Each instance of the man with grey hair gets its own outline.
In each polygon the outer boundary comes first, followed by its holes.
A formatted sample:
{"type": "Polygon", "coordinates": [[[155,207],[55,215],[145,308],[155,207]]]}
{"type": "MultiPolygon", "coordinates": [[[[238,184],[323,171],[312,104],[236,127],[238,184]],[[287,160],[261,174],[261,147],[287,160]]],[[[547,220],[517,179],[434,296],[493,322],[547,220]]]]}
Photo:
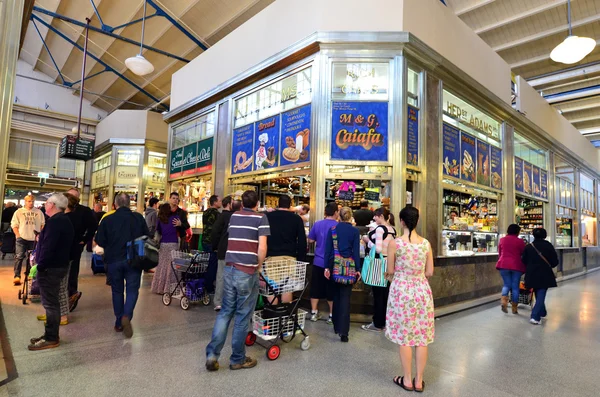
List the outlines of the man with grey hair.
{"type": "Polygon", "coordinates": [[[43,305],[46,311],[45,334],[38,338],[32,338],[28,349],[34,351],[59,347],[59,328],[61,313],[59,292],[61,281],[67,276],[71,246],[74,238],[74,230],[71,222],[64,213],[69,201],[63,194],[53,194],[45,203],[46,214],[50,217],[40,234],[36,252],[37,272],[37,278],[43,305]]]}
{"type": "Polygon", "coordinates": [[[130,211],[130,197],[124,193],[118,193],[115,198],[115,205],[116,211],[101,222],[98,229],[95,240],[98,245],[104,249],[104,261],[107,267],[112,293],[114,314],[116,318],[114,328],[116,332],[123,332],[127,338],[131,338],[133,331],[131,320],[138,297],[141,278],[141,270],[133,268],[127,260],[127,243],[145,235],[149,235],[149,231],[145,221],[141,214],[130,211]]]}

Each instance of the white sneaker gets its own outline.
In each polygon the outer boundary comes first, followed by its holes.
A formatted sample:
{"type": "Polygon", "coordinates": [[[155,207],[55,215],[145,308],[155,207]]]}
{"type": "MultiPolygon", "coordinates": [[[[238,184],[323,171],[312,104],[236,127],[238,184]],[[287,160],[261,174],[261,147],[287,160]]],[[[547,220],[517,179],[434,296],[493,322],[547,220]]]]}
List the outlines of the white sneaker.
{"type": "Polygon", "coordinates": [[[362,325],[361,328],[366,331],[381,333],[383,330],[379,328],[375,327],[374,323],[371,323],[367,325],[362,325]]]}
{"type": "Polygon", "coordinates": [[[540,325],[541,323],[541,321],[538,321],[532,318],[531,318],[529,322],[534,325],[540,325]]]}
{"type": "Polygon", "coordinates": [[[315,312],[311,313],[310,321],[314,322],[318,321],[321,317],[319,313],[318,312],[315,312]]]}
{"type": "Polygon", "coordinates": [[[333,320],[331,314],[328,318],[327,323],[328,325],[332,325],[333,324],[333,320]]]}

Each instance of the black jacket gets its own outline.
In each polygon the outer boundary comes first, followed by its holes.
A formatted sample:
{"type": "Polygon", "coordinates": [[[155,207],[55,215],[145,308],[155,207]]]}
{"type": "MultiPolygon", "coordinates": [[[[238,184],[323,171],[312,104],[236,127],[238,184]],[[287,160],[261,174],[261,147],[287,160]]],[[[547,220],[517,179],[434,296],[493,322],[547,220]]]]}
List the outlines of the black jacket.
{"type": "Polygon", "coordinates": [[[75,228],[75,239],[78,239],[84,243],[82,247],[93,239],[98,226],[94,213],[90,208],[79,204],[77,204],[74,211],[70,213],[69,217],[73,223],[75,228]]]}
{"type": "Polygon", "coordinates": [[[300,261],[306,261],[307,245],[306,233],[304,227],[304,222],[300,216],[292,212],[284,210],[277,210],[266,214],[270,227],[270,234],[267,240],[267,257],[278,256],[290,256],[295,258],[300,261]]]}
{"type": "Polygon", "coordinates": [[[215,243],[212,246],[214,251],[217,251],[217,258],[220,260],[224,260],[226,254],[228,242],[228,230],[229,222],[231,217],[234,212],[233,211],[223,210],[217,219],[213,226],[211,234],[211,241],[215,243]]]}
{"type": "Polygon", "coordinates": [[[10,223],[14,214],[17,210],[17,206],[12,206],[3,209],[1,217],[1,223],[10,223]]]}
{"type": "Polygon", "coordinates": [[[96,236],[96,243],[100,246],[104,248],[104,263],[111,264],[127,260],[127,243],[135,239],[144,235],[149,235],[149,231],[143,216],[136,212],[132,212],[128,207],[121,207],[115,211],[112,215],[105,217],[100,224],[96,236]]]}
{"type": "Polygon", "coordinates": [[[536,239],[533,243],[527,245],[522,255],[522,260],[526,267],[525,284],[527,288],[540,289],[544,289],[556,287],[557,285],[553,270],[551,268],[555,268],[559,263],[557,254],[552,244],[545,240],[536,239]],[[545,262],[536,251],[535,248],[544,256],[550,265],[545,262]],[[534,243],[535,249],[532,245],[534,243]]]}
{"type": "Polygon", "coordinates": [[[178,207],[176,211],[173,212],[178,216],[182,223],[181,227],[177,227],[179,237],[184,238],[186,237],[186,232],[190,227],[190,225],[187,218],[187,212],[181,208],[178,207]]]}
{"type": "Polygon", "coordinates": [[[74,238],[74,230],[71,223],[65,214],[61,212],[49,218],[40,234],[36,250],[36,260],[39,271],[43,271],[48,268],[66,268],[69,264],[71,248],[71,243],[74,238]]]}
{"type": "Polygon", "coordinates": [[[373,219],[374,214],[372,210],[366,209],[360,209],[354,211],[353,216],[357,227],[364,227],[369,225],[373,219]]]}

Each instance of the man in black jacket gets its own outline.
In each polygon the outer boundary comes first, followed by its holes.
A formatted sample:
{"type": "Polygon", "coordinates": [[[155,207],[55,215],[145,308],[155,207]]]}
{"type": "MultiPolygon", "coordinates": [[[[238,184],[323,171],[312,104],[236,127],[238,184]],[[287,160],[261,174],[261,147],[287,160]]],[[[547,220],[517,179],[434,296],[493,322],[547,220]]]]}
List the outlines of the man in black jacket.
{"type": "Polygon", "coordinates": [[[178,231],[178,234],[182,241],[186,238],[186,231],[191,227],[187,219],[187,212],[179,207],[180,199],[178,192],[172,192],[170,195],[169,202],[171,209],[171,213],[177,215],[179,219],[173,221],[175,226],[178,231]]]}
{"type": "Polygon", "coordinates": [[[353,215],[355,222],[357,228],[358,228],[361,235],[367,234],[368,230],[367,226],[373,221],[374,212],[370,210],[368,206],[369,204],[367,200],[361,200],[360,205],[360,209],[355,211],[354,211],[353,215]]]}
{"type": "Polygon", "coordinates": [[[67,276],[71,244],[74,238],[74,230],[72,224],[64,213],[68,203],[67,198],[62,194],[53,194],[45,203],[46,212],[49,218],[39,237],[36,254],[37,270],[37,278],[43,305],[46,311],[45,334],[38,338],[32,338],[28,349],[34,351],[58,347],[59,343],[60,304],[59,293],[61,280],[67,276]]]}
{"type": "MultiPolygon", "coordinates": [[[[266,214],[271,228],[271,233],[267,240],[267,258],[264,265],[268,270],[269,262],[274,261],[288,261],[288,267],[289,271],[295,271],[295,261],[306,261],[307,245],[306,233],[304,227],[304,222],[300,216],[290,210],[291,204],[291,197],[287,195],[281,195],[279,199],[278,209],[266,214]]],[[[292,297],[291,293],[282,295],[283,301],[291,301],[292,297]]]]}
{"type": "MultiPolygon", "coordinates": [[[[73,223],[75,234],[75,239],[78,239],[80,248],[78,253],[72,261],[69,273],[68,287],[69,301],[69,311],[71,312],[75,309],[82,294],[78,289],[78,279],[80,268],[81,255],[85,246],[92,240],[98,226],[93,211],[88,207],[77,203],[74,213],[70,218],[73,223]]],[[[72,188],[67,193],[71,194],[80,200],[80,193],[78,189],[72,188]]]]}
{"type": "Polygon", "coordinates": [[[115,199],[116,212],[101,221],[95,240],[98,245],[104,249],[104,261],[106,265],[111,283],[114,313],[116,318],[114,328],[116,332],[123,332],[127,338],[132,338],[133,330],[131,323],[133,313],[138,297],[141,278],[141,270],[131,267],[127,258],[127,243],[150,233],[144,219],[141,214],[131,211],[129,207],[130,202],[129,195],[120,192],[115,199]],[[123,295],[126,290],[126,296],[125,301],[123,295]]]}
{"type": "Polygon", "coordinates": [[[223,270],[226,264],[225,259],[229,237],[228,230],[229,222],[231,217],[234,212],[241,210],[241,202],[238,200],[232,200],[231,196],[225,196],[222,201],[223,210],[213,226],[211,234],[211,239],[217,252],[218,265],[216,277],[216,284],[214,297],[213,301],[215,306],[215,311],[219,311],[221,309],[223,293],[223,270]]]}

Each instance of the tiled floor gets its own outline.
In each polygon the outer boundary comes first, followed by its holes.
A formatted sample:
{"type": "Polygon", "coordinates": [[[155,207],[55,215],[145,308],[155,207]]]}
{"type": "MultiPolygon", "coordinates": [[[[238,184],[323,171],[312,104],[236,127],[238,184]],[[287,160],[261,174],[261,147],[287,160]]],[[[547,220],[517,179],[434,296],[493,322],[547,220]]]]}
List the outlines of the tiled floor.
{"type": "MultiPolygon", "coordinates": [[[[42,324],[34,318],[43,311],[39,304],[22,305],[17,299],[17,288],[12,286],[11,261],[0,261],[0,295],[4,320],[17,374],[16,379],[4,383],[0,395],[21,396],[230,396],[393,396],[409,394],[393,384],[390,379],[401,371],[396,348],[382,336],[363,332],[356,323],[352,327],[349,344],[342,344],[324,321],[306,325],[313,346],[307,351],[301,351],[297,340],[284,346],[280,358],[274,362],[267,361],[264,349],[256,346],[248,349],[248,355],[259,358],[259,365],[255,369],[232,372],[227,367],[230,350],[227,345],[221,360],[222,368],[217,374],[204,371],[204,349],[209,340],[215,315],[211,307],[195,306],[184,312],[176,302],[166,308],[161,302],[161,298],[149,292],[150,275],[145,277],[134,320],[135,334],[130,341],[112,330],[113,321],[110,292],[102,276],[92,276],[86,259],[82,264],[80,288],[84,293],[79,306],[71,316],[72,323],[61,328],[61,347],[43,352],[29,352],[26,347],[28,339],[43,333],[42,324]]],[[[598,396],[597,380],[600,358],[600,271],[564,284],[548,293],[549,318],[541,327],[528,324],[529,308],[522,308],[519,316],[501,313],[496,303],[480,308],[436,320],[436,342],[431,346],[429,363],[426,372],[426,396],[501,396],[598,396]]]]}

